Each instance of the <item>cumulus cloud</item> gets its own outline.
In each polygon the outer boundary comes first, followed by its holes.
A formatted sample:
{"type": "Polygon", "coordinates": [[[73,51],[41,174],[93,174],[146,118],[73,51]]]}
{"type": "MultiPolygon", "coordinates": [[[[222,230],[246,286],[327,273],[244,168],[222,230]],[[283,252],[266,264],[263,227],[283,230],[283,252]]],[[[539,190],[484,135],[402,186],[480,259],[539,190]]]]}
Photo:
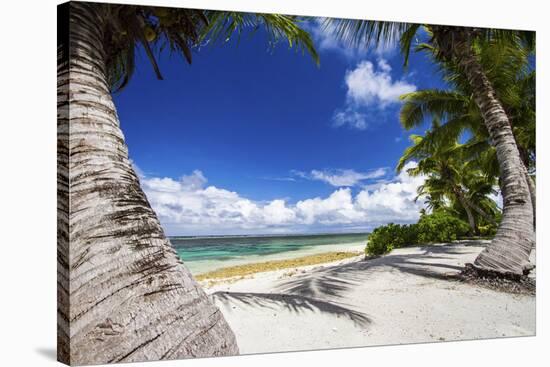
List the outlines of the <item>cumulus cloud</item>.
{"type": "Polygon", "coordinates": [[[371,191],[367,189],[362,190],[356,197],[357,206],[363,211],[371,214],[370,218],[375,221],[382,221],[386,218],[393,217],[395,221],[412,221],[417,219],[419,211],[423,207],[422,200],[416,201],[418,187],[424,183],[426,177],[422,176],[412,177],[406,172],[417,165],[413,162],[409,162],[405,166],[400,174],[391,182],[381,184],[375,189],[371,191]]]}
{"type": "MultiPolygon", "coordinates": [[[[236,192],[206,184],[207,180],[201,171],[197,170],[192,173],[177,179],[165,177],[141,177],[141,184],[151,204],[168,233],[172,235],[280,233],[303,232],[343,231],[353,229],[369,230],[378,225],[389,222],[411,222],[417,219],[422,204],[414,201],[417,187],[424,181],[422,177],[410,177],[405,171],[392,180],[384,182],[374,188],[364,188],[355,194],[350,187],[340,187],[327,196],[309,198],[292,203],[280,198],[264,202],[249,200],[236,192]]],[[[337,186],[347,186],[354,179],[343,179],[344,175],[331,177],[325,175],[319,170],[319,175],[330,184],[331,180],[337,186]]],[[[362,175],[376,176],[383,173],[380,169],[362,175]]]]}
{"type": "Polygon", "coordinates": [[[412,92],[416,90],[415,86],[403,80],[393,80],[391,73],[391,67],[385,60],[381,59],[378,62],[378,66],[377,70],[371,61],[363,61],[358,64],[355,69],[346,71],[345,81],[347,88],[347,97],[353,103],[360,106],[368,106],[374,104],[381,107],[385,107],[389,104],[398,102],[400,95],[412,92]]]}
{"type": "Polygon", "coordinates": [[[201,233],[210,233],[261,228],[266,228],[273,225],[293,224],[295,213],[287,207],[283,199],[274,200],[266,204],[258,203],[243,197],[233,191],[206,185],[207,181],[201,171],[195,170],[192,174],[183,176],[178,180],[170,178],[144,177],[141,181],[142,186],[151,204],[162,222],[167,228],[169,233],[178,234],[201,233]]]}
{"type": "Polygon", "coordinates": [[[355,69],[347,70],[344,78],[346,87],[346,98],[345,107],[336,110],[332,119],[334,127],[346,126],[364,131],[369,125],[369,115],[365,112],[368,108],[371,117],[376,115],[376,111],[382,111],[389,106],[398,103],[401,95],[415,91],[417,87],[402,79],[396,79],[392,77],[392,69],[388,62],[383,58],[379,58],[376,64],[368,60],[364,60],[357,64],[355,69]]]}

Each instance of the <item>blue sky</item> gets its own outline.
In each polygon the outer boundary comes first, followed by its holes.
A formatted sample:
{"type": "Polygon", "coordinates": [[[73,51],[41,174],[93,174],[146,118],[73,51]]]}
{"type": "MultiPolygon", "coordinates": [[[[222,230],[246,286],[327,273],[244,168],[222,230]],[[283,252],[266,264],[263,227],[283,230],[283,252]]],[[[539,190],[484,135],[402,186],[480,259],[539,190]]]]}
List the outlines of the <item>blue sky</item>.
{"type": "Polygon", "coordinates": [[[114,97],[132,160],[140,173],[142,186],[169,235],[364,231],[387,221],[408,222],[416,220],[419,204],[412,200],[419,180],[395,173],[396,162],[408,144],[407,136],[412,132],[403,131],[398,120],[400,104],[396,97],[405,92],[443,86],[442,80],[431,63],[423,54],[412,54],[409,67],[403,71],[401,54],[395,49],[354,51],[339,44],[313,22],[310,27],[321,57],[320,67],[307,55],[281,44],[271,50],[263,33],[258,31],[253,37],[243,36],[239,42],[203,47],[194,53],[193,65],[187,65],[180,55],[160,55],[160,64],[165,80],[157,81],[144,54],[138,55],[137,70],[128,87],[114,97]]]}

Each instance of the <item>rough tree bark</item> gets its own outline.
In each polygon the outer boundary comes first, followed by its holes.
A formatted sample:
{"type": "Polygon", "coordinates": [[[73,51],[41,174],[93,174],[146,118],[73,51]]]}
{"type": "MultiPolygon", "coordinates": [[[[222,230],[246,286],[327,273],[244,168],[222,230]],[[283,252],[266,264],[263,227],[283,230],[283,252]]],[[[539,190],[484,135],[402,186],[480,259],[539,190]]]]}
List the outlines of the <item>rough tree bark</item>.
{"type": "Polygon", "coordinates": [[[524,172],[529,189],[531,200],[533,212],[533,225],[535,229],[536,227],[536,186],[534,181],[531,176],[530,176],[526,167],[524,167],[524,172]]]}
{"type": "Polygon", "coordinates": [[[536,228],[536,186],[534,181],[530,174],[528,169],[529,165],[529,155],[526,150],[527,149],[522,149],[518,146],[521,160],[523,164],[523,168],[526,179],[531,197],[531,201],[533,209],[533,223],[536,228]]]}
{"type": "Polygon", "coordinates": [[[196,282],[173,250],[145,196],[130,162],[127,149],[106,79],[102,38],[102,13],[97,4],[70,2],[69,47],[61,47],[58,52],[58,209],[59,218],[58,267],[59,300],[58,325],[60,346],[59,360],[72,364],[91,364],[228,355],[238,354],[235,337],[221,313],[196,282]]]}
{"type": "Polygon", "coordinates": [[[443,53],[454,58],[465,72],[473,91],[475,101],[481,112],[492,142],[495,148],[500,170],[500,174],[503,190],[503,214],[501,223],[494,238],[475,260],[473,266],[479,270],[492,272],[504,275],[522,275],[529,266],[529,256],[535,242],[531,197],[523,166],[508,117],[480,63],[471,46],[470,40],[471,30],[457,27],[433,26],[434,39],[442,49],[443,53]]]}

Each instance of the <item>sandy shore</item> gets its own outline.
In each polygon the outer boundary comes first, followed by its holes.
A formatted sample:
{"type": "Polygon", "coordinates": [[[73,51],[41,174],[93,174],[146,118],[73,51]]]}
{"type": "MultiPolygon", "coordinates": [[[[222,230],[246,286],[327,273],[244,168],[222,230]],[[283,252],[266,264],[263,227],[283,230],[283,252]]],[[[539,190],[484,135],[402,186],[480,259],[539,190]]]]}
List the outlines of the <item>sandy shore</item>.
{"type": "Polygon", "coordinates": [[[381,258],[366,261],[360,256],[329,263],[253,274],[237,281],[210,283],[206,280],[202,282],[221,310],[235,333],[242,354],[346,347],[473,339],[531,335],[535,335],[535,297],[498,292],[477,286],[446,279],[446,275],[459,272],[465,262],[472,262],[483,247],[484,242],[469,242],[399,249],[381,258]]]}
{"type": "Polygon", "coordinates": [[[197,281],[207,280],[218,281],[228,281],[239,280],[245,277],[259,273],[270,271],[274,271],[288,269],[291,271],[284,274],[291,276],[299,269],[312,265],[316,265],[328,263],[335,263],[341,260],[361,255],[364,252],[358,251],[351,252],[347,251],[340,252],[332,252],[322,253],[294,258],[281,260],[273,260],[264,262],[245,264],[222,268],[196,276],[197,281]]]}

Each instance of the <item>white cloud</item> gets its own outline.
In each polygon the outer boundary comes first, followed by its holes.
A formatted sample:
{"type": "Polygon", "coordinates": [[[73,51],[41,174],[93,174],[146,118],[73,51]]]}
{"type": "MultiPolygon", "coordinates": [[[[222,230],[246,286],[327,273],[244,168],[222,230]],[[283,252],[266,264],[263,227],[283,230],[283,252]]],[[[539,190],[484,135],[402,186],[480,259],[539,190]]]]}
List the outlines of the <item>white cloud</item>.
{"type": "Polygon", "coordinates": [[[369,172],[358,172],[351,169],[329,170],[322,171],[318,170],[312,170],[310,174],[306,176],[308,178],[325,182],[336,187],[350,187],[355,186],[363,180],[379,178],[385,175],[387,171],[385,168],[379,168],[369,172]]]}
{"type": "Polygon", "coordinates": [[[267,224],[274,224],[278,225],[288,223],[290,223],[296,219],[296,215],[295,211],[287,207],[285,200],[277,199],[272,201],[268,204],[263,207],[264,215],[267,224]]]}
{"type": "Polygon", "coordinates": [[[139,178],[145,177],[145,174],[137,164],[131,159],[130,158],[130,163],[136,174],[139,178]]]}
{"type": "MultiPolygon", "coordinates": [[[[422,204],[414,202],[417,187],[423,182],[423,177],[412,178],[405,171],[389,182],[385,181],[371,189],[363,188],[355,196],[349,187],[341,187],[326,197],[317,197],[301,200],[293,204],[283,199],[276,199],[265,202],[259,202],[248,199],[233,191],[206,185],[207,181],[201,171],[196,170],[192,174],[184,176],[178,180],[165,177],[141,177],[142,186],[151,204],[168,233],[172,235],[199,234],[239,234],[341,231],[356,229],[369,230],[378,225],[390,222],[410,222],[416,220],[422,204]]],[[[329,183],[345,186],[352,183],[355,174],[362,177],[368,175],[373,178],[385,173],[380,169],[364,174],[349,170],[339,175],[328,175],[318,170],[319,178],[329,183]]]]}
{"type": "Polygon", "coordinates": [[[391,217],[396,221],[412,221],[417,219],[419,210],[423,207],[422,200],[415,202],[418,187],[424,183],[425,177],[421,176],[413,177],[408,174],[407,170],[416,166],[415,162],[408,162],[399,175],[391,182],[382,184],[372,191],[366,189],[360,192],[356,198],[357,204],[360,209],[371,214],[371,219],[376,220],[391,217]]]}
{"type": "Polygon", "coordinates": [[[260,179],[271,181],[294,182],[297,180],[293,177],[287,177],[269,176],[260,177],[260,179]]]}
{"type": "Polygon", "coordinates": [[[378,58],[376,65],[373,62],[366,60],[359,62],[354,69],[347,70],[344,78],[346,89],[346,98],[345,107],[335,111],[332,121],[334,127],[348,126],[355,129],[364,130],[369,127],[369,120],[377,120],[377,114],[381,114],[387,106],[399,103],[399,97],[403,94],[409,93],[415,91],[417,87],[402,79],[396,79],[392,77],[392,69],[389,63],[383,58],[378,58]]]}
{"type": "Polygon", "coordinates": [[[393,80],[391,74],[391,66],[383,59],[379,59],[377,71],[371,61],[363,61],[359,63],[355,69],[346,71],[345,81],[347,88],[347,97],[353,103],[360,106],[367,106],[375,104],[382,108],[389,104],[398,102],[400,95],[415,91],[417,87],[402,80],[393,80]]]}
{"type": "Polygon", "coordinates": [[[359,130],[364,130],[368,127],[366,114],[358,112],[350,108],[345,109],[347,110],[341,111],[339,110],[335,111],[333,118],[333,126],[338,127],[346,125],[359,130]]]}
{"type": "Polygon", "coordinates": [[[299,217],[301,217],[305,224],[310,224],[319,223],[323,225],[332,225],[337,224],[341,225],[352,224],[359,221],[365,222],[366,218],[362,212],[355,209],[353,197],[349,188],[342,188],[335,191],[325,199],[319,198],[308,199],[297,202],[296,207],[299,217]]]}
{"type": "Polygon", "coordinates": [[[341,41],[336,38],[334,26],[325,24],[325,18],[314,18],[313,22],[310,25],[310,32],[314,39],[319,50],[324,51],[331,51],[336,52],[348,58],[354,58],[359,55],[363,55],[367,52],[365,49],[357,48],[346,45],[341,41]]]}
{"type": "Polygon", "coordinates": [[[389,73],[392,69],[390,65],[389,65],[385,59],[381,58],[380,58],[377,63],[378,64],[378,68],[385,72],[389,73]]]}
{"type": "Polygon", "coordinates": [[[207,183],[207,179],[204,177],[203,173],[199,170],[194,170],[192,174],[190,175],[185,176],[185,175],[180,178],[181,186],[187,190],[196,190],[202,187],[207,183]]]}
{"type": "Polygon", "coordinates": [[[499,187],[495,187],[496,194],[491,193],[488,195],[496,204],[499,209],[502,209],[503,207],[503,199],[501,191],[499,187]]]}

